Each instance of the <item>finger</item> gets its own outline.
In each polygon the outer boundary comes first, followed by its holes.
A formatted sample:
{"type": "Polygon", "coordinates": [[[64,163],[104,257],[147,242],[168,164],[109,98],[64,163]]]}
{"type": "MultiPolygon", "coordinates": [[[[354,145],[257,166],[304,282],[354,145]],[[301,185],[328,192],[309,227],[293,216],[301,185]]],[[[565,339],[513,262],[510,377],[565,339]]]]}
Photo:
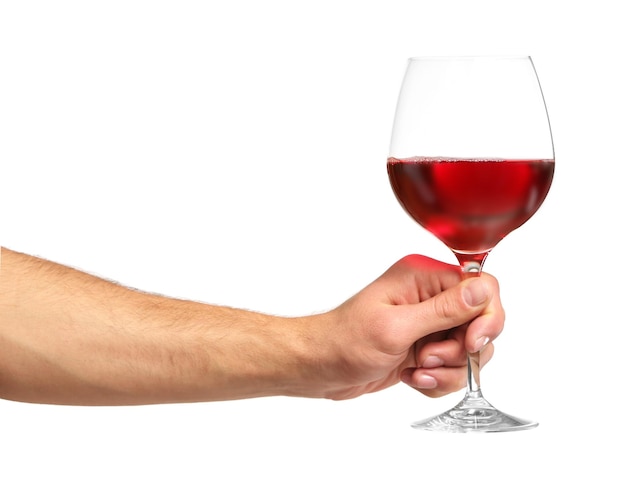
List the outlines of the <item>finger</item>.
{"type": "MultiPolygon", "coordinates": [[[[448,367],[453,367],[466,366],[467,362],[467,352],[465,348],[465,341],[466,329],[462,328],[456,328],[448,332],[448,337],[439,340],[431,341],[421,346],[416,346],[415,361],[415,367],[429,369],[438,368],[443,366],[448,367]]],[[[480,350],[481,354],[481,363],[483,364],[490,360],[494,351],[492,343],[489,343],[480,350]]]]}
{"type": "MultiPolygon", "coordinates": [[[[486,309],[495,294],[494,287],[498,285],[493,278],[487,276],[468,279],[418,304],[397,305],[397,318],[402,324],[401,332],[397,332],[397,341],[407,346],[411,345],[414,341],[432,333],[450,329],[468,322],[477,317],[482,311],[486,309]]],[[[477,326],[476,333],[482,332],[478,327],[482,328],[487,333],[495,334],[495,324],[489,323],[477,326]]]]}
{"type": "Polygon", "coordinates": [[[467,362],[467,353],[465,349],[464,334],[464,330],[460,329],[452,329],[446,339],[428,343],[416,349],[416,366],[419,368],[425,368],[429,369],[436,368],[443,366],[452,367],[464,366],[467,362]]]}
{"type": "Polygon", "coordinates": [[[501,303],[498,283],[496,279],[490,275],[484,274],[483,279],[491,284],[491,288],[494,293],[484,310],[474,319],[467,325],[465,340],[465,349],[471,353],[477,352],[483,349],[487,343],[493,342],[503,330],[505,318],[505,313],[501,303]]]}
{"type": "Polygon", "coordinates": [[[459,284],[462,278],[459,266],[441,262],[425,256],[411,255],[405,257],[392,266],[383,276],[383,281],[387,286],[387,290],[392,304],[413,304],[418,303],[438,294],[442,291],[459,284]],[[403,289],[399,290],[394,286],[405,285],[403,289]]]}
{"type": "MultiPolygon", "coordinates": [[[[467,385],[467,356],[464,363],[458,366],[443,366],[432,368],[409,368],[404,370],[401,375],[401,380],[405,383],[429,397],[440,397],[462,389],[467,385]]],[[[481,365],[485,365],[492,357],[494,352],[494,348],[492,344],[488,344],[481,353],[481,365]]]]}
{"type": "Polygon", "coordinates": [[[444,366],[451,367],[457,367],[466,364],[467,354],[465,351],[464,344],[457,339],[448,339],[435,343],[430,343],[419,349],[416,353],[416,368],[436,368],[444,366]]]}
{"type": "Polygon", "coordinates": [[[462,389],[466,384],[466,377],[467,371],[465,367],[443,367],[435,369],[407,369],[401,373],[401,381],[429,397],[439,397],[462,389]]]}

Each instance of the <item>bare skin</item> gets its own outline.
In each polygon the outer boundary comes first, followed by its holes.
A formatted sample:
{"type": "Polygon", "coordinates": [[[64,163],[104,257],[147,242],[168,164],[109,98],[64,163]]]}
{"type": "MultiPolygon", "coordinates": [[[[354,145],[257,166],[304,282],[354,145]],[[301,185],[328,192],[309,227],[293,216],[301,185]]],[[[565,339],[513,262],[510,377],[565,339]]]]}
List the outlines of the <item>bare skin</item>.
{"type": "Polygon", "coordinates": [[[322,314],[288,318],[155,295],[130,289],[72,268],[2,248],[0,268],[0,398],[37,403],[84,405],[123,405],[212,401],[281,395],[342,400],[377,391],[403,381],[428,396],[437,397],[461,389],[466,381],[466,351],[480,351],[483,362],[489,361],[493,353],[492,341],[502,332],[504,317],[497,280],[488,274],[462,281],[457,267],[418,255],[405,257],[343,304],[322,314]]]}

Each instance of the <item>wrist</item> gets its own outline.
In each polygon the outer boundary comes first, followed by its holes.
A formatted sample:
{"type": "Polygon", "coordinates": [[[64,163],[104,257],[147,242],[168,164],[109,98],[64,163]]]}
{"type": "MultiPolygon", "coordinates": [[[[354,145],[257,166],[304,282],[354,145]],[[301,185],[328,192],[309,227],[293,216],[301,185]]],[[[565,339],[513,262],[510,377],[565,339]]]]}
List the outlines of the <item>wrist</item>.
{"type": "Polygon", "coordinates": [[[223,400],[273,396],[324,397],[324,379],[325,359],[329,358],[325,334],[328,324],[328,314],[289,318],[268,315],[236,309],[209,306],[210,325],[205,329],[201,347],[201,359],[205,360],[203,372],[203,398],[207,400],[223,400]]]}

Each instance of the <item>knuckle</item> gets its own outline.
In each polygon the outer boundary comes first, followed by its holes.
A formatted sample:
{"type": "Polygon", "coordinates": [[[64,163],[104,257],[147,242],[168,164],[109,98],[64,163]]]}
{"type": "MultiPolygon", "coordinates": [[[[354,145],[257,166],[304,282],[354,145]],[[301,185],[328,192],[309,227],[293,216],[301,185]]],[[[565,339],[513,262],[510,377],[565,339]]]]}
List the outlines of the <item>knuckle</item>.
{"type": "Polygon", "coordinates": [[[463,312],[463,302],[460,302],[455,298],[449,295],[441,295],[436,297],[435,298],[434,307],[436,316],[452,320],[458,319],[463,312]]]}

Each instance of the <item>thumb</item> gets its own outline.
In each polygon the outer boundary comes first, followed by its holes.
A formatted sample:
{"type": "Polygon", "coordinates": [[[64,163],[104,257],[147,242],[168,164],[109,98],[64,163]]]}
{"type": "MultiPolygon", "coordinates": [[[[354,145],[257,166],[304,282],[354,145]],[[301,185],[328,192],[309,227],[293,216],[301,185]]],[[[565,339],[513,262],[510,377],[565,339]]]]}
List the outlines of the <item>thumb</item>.
{"type": "Polygon", "coordinates": [[[471,321],[483,311],[492,299],[494,292],[488,280],[479,277],[463,280],[457,285],[442,292],[418,304],[400,306],[406,310],[401,317],[411,325],[406,325],[406,333],[408,337],[405,341],[411,344],[417,340],[429,334],[450,329],[464,324],[471,321]]]}

